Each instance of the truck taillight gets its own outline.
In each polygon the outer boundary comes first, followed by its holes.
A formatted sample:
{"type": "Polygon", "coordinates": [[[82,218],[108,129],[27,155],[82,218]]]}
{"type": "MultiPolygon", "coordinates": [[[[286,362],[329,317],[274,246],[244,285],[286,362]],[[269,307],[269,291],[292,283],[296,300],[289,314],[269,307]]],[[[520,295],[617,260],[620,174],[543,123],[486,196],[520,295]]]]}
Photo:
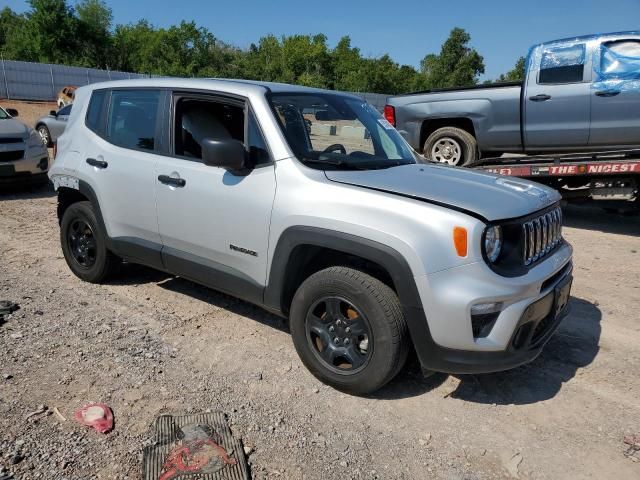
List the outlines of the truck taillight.
{"type": "Polygon", "coordinates": [[[389,123],[395,127],[396,126],[395,109],[393,106],[389,105],[385,105],[384,110],[384,116],[389,123]]]}

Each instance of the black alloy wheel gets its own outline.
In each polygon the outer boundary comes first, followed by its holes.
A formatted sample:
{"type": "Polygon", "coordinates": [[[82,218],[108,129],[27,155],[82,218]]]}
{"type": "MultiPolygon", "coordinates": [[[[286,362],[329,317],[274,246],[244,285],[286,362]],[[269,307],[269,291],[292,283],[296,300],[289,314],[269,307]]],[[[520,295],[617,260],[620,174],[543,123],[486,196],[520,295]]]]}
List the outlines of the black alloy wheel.
{"type": "Polygon", "coordinates": [[[306,327],[307,339],[312,350],[319,360],[325,364],[326,368],[345,374],[354,374],[365,368],[372,354],[373,340],[368,320],[352,303],[343,298],[335,296],[328,296],[316,301],[308,311],[306,318],[306,327]]]}

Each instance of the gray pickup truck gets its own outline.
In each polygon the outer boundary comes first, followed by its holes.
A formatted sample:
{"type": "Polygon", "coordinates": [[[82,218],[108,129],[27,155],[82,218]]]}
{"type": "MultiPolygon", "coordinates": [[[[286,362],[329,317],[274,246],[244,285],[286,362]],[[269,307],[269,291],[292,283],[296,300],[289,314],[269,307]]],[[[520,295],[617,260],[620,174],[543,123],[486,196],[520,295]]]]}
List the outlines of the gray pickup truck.
{"type": "Polygon", "coordinates": [[[389,98],[384,115],[416,149],[429,159],[460,166],[471,164],[481,157],[496,157],[506,152],[534,154],[538,153],[632,148],[640,145],[640,31],[587,36],[543,43],[533,46],[528,53],[525,82],[484,85],[472,87],[421,92],[389,98]]]}

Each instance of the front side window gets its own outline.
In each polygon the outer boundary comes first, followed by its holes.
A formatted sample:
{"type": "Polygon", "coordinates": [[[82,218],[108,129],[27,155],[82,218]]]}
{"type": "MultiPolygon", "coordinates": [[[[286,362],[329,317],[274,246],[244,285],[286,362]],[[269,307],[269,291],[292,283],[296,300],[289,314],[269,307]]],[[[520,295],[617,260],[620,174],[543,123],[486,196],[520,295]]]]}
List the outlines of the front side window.
{"type": "Polygon", "coordinates": [[[416,162],[416,158],[408,145],[396,130],[371,106],[362,100],[337,94],[312,93],[314,94],[273,94],[270,99],[275,114],[290,146],[298,158],[309,166],[319,168],[369,169],[384,168],[416,162]]]}
{"type": "Polygon", "coordinates": [[[4,109],[0,108],[0,119],[2,119],[2,120],[10,118],[10,117],[6,111],[4,109]]]}
{"type": "Polygon", "coordinates": [[[176,155],[198,160],[202,160],[202,143],[204,139],[211,139],[220,141],[234,139],[244,143],[244,108],[240,105],[196,98],[185,98],[177,99],[175,110],[174,150],[176,155]]]}
{"type": "Polygon", "coordinates": [[[545,48],[541,57],[540,69],[538,81],[539,84],[556,84],[577,83],[583,81],[586,55],[585,54],[585,44],[575,44],[577,45],[551,47],[545,48]]]}
{"type": "Polygon", "coordinates": [[[113,90],[111,95],[106,133],[106,139],[113,144],[126,148],[146,150],[155,150],[155,139],[156,123],[160,98],[160,92],[156,90],[136,90],[113,90]]]}

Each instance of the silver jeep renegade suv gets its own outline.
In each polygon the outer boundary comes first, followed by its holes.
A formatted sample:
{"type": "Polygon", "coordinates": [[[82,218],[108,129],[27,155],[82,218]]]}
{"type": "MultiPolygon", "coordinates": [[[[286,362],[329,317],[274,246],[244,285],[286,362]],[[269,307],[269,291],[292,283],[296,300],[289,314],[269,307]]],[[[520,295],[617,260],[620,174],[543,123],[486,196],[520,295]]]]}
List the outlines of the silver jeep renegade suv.
{"type": "Polygon", "coordinates": [[[435,164],[420,163],[407,143],[377,111],[356,96],[289,85],[219,80],[149,79],[98,84],[78,89],[68,126],[58,142],[58,154],[50,176],[58,193],[62,248],[69,267],[82,280],[101,283],[121,259],[150,266],[234,295],[288,318],[293,341],[303,363],[319,379],[339,389],[359,394],[375,391],[392,379],[401,369],[412,347],[425,370],[455,373],[480,373],[512,368],[536,358],[566,312],[572,277],[572,247],[562,239],[559,196],[555,191],[536,184],[435,164]]]}

